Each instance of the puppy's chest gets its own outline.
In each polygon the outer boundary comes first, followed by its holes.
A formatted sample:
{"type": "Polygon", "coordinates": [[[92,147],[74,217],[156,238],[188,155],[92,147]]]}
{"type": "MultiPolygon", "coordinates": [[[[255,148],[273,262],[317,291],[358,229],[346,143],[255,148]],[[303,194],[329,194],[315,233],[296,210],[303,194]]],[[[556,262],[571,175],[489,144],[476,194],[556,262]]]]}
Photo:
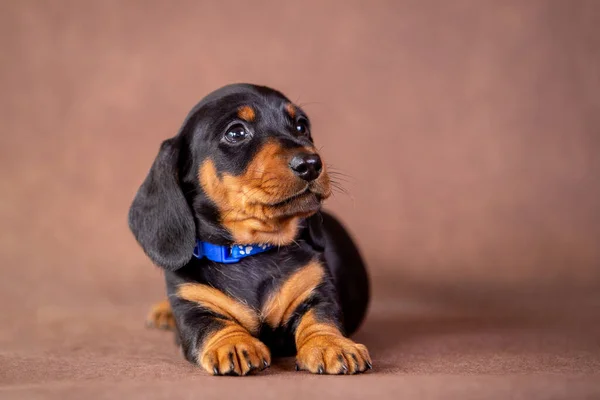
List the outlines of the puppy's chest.
{"type": "Polygon", "coordinates": [[[185,283],[195,282],[213,287],[227,295],[244,303],[255,309],[261,309],[265,303],[272,299],[283,286],[288,285],[291,279],[298,279],[298,274],[310,267],[318,264],[321,271],[325,267],[317,261],[318,254],[308,247],[300,245],[284,247],[248,257],[232,264],[224,264],[209,262],[203,262],[198,265],[190,265],[180,276],[185,283]]]}

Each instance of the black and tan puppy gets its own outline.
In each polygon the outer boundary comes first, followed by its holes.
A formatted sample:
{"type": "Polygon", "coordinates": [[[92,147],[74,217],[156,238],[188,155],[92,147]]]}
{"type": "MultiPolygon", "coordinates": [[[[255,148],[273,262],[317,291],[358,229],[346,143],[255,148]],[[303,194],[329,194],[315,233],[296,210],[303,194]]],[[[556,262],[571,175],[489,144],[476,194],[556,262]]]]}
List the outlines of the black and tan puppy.
{"type": "Polygon", "coordinates": [[[163,142],[158,155],[131,206],[129,220],[131,230],[149,258],[165,271],[168,301],[154,310],[153,318],[173,320],[185,358],[214,374],[242,375],[270,366],[271,355],[296,355],[297,368],[315,373],[346,374],[361,372],[371,368],[371,361],[366,347],[347,338],[360,324],[366,311],[369,295],[368,278],[358,250],[343,227],[334,217],[320,211],[322,203],[331,193],[329,177],[325,165],[314,147],[308,116],[277,90],[248,84],[236,84],[224,87],[210,94],[192,109],[176,136],[163,142]]]}

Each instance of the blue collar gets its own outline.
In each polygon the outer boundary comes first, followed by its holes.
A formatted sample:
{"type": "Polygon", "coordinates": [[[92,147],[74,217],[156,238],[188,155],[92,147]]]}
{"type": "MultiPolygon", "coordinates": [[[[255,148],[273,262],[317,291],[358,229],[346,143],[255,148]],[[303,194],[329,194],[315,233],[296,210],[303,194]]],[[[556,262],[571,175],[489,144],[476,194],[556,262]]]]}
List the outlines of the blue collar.
{"type": "Polygon", "coordinates": [[[238,262],[243,258],[268,251],[274,247],[273,245],[264,244],[260,245],[256,244],[252,245],[218,245],[196,240],[196,245],[193,252],[194,256],[200,259],[204,257],[212,261],[229,264],[238,262]]]}

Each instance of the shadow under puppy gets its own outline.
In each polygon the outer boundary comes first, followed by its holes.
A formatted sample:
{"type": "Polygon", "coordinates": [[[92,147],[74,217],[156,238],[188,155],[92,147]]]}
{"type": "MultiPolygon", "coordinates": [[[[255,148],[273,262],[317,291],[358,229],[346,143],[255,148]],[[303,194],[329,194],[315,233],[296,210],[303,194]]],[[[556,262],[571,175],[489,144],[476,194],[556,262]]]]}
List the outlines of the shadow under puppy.
{"type": "Polygon", "coordinates": [[[129,212],[129,226],[148,257],[165,271],[168,300],[154,308],[154,318],[172,318],[183,353],[190,362],[200,364],[208,373],[242,375],[269,367],[272,355],[296,355],[297,368],[315,373],[346,374],[361,372],[371,368],[371,360],[366,347],[347,338],[363,321],[369,298],[368,277],[359,252],[344,227],[332,216],[319,210],[331,191],[327,170],[314,146],[307,115],[278,91],[265,87],[246,84],[236,84],[223,87],[208,95],[192,109],[176,136],[163,142],[149,173],[136,195],[129,212]]]}

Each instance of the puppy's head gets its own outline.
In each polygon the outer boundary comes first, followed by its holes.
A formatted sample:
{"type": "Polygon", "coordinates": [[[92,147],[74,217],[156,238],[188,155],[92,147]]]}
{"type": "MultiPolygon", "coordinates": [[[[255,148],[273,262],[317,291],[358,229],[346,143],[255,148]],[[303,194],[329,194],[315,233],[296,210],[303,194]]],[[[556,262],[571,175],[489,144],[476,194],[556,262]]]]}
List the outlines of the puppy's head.
{"type": "Polygon", "coordinates": [[[168,269],[175,269],[184,265],[190,260],[196,238],[214,243],[229,244],[266,243],[284,245],[291,243],[298,233],[299,222],[317,212],[323,201],[331,194],[329,179],[324,163],[313,144],[310,122],[306,114],[279,92],[269,88],[245,84],[238,84],[224,87],[208,95],[192,109],[176,136],[164,142],[146,179],[140,188],[130,209],[129,222],[136,239],[155,263],[168,269]]]}

